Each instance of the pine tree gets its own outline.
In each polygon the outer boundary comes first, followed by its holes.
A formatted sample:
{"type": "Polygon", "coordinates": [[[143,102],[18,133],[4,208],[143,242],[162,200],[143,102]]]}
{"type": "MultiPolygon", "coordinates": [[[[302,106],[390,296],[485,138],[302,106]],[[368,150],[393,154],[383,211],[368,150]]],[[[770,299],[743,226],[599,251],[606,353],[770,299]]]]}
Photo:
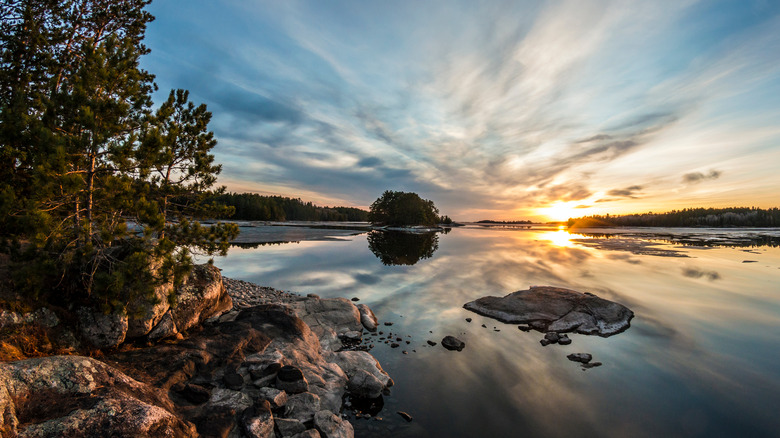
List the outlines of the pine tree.
{"type": "Polygon", "coordinates": [[[41,290],[58,294],[62,299],[96,301],[108,309],[121,310],[132,294],[144,294],[161,281],[181,279],[191,262],[186,247],[197,247],[207,253],[224,252],[238,228],[228,224],[202,228],[195,218],[229,213],[205,202],[220,170],[209,151],[217,144],[207,128],[210,116],[203,105],[196,107],[187,101],[187,92],[181,90],[152,115],[153,76],[139,67],[140,58],[150,51],[142,44],[146,25],[154,18],[143,9],[151,0],[19,0],[4,2],[0,7],[0,220],[2,247],[14,257],[15,287],[35,294],[41,290]],[[154,179],[153,172],[168,167],[168,177],[154,179]]]}

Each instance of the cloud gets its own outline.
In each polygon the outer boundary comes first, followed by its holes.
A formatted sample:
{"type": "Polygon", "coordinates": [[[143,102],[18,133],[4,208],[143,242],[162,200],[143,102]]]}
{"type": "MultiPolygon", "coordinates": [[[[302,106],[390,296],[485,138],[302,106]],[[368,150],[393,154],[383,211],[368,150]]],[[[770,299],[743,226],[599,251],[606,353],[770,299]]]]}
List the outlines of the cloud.
{"type": "MultiPolygon", "coordinates": [[[[770,52],[779,40],[777,12],[750,16],[722,28],[701,19],[714,8],[697,2],[641,3],[629,8],[619,2],[509,2],[497,5],[463,1],[456,8],[447,3],[401,3],[390,6],[368,1],[346,7],[338,3],[328,7],[290,2],[212,4],[200,1],[184,11],[162,3],[152,4],[157,20],[150,25],[149,42],[159,83],[190,89],[192,96],[206,101],[214,115],[212,126],[220,142],[214,154],[224,166],[223,177],[262,190],[284,190],[279,194],[315,193],[365,206],[387,189],[417,191],[452,216],[477,211],[505,216],[528,214],[518,212],[520,204],[530,209],[558,200],[589,204],[618,201],[625,206],[633,198],[661,204],[672,199],[673,186],[661,191],[659,185],[692,184],[721,177],[721,170],[686,173],[693,169],[711,169],[729,163],[730,182],[758,167],[769,173],[772,159],[755,160],[739,169],[734,160],[748,162],[752,151],[777,149],[778,131],[746,140],[740,131],[765,132],[780,111],[767,97],[776,88],[779,69],[770,52]],[[737,112],[747,123],[721,129],[741,143],[712,145],[713,131],[737,112]],[[644,193],[634,182],[638,173],[653,183],[654,193],[644,193]],[[603,200],[590,200],[594,193],[605,193],[603,200]]],[[[777,185],[778,179],[762,178],[767,186],[777,185]]]]}
{"type": "Polygon", "coordinates": [[[699,172],[694,172],[686,174],[682,177],[682,182],[690,184],[695,184],[707,180],[711,180],[718,179],[723,172],[716,170],[711,170],[706,174],[699,172]]]}
{"type": "Polygon", "coordinates": [[[607,194],[610,196],[619,197],[623,197],[636,198],[637,192],[641,191],[644,187],[637,185],[632,185],[634,186],[627,187],[623,189],[616,189],[610,190],[607,194]]]}

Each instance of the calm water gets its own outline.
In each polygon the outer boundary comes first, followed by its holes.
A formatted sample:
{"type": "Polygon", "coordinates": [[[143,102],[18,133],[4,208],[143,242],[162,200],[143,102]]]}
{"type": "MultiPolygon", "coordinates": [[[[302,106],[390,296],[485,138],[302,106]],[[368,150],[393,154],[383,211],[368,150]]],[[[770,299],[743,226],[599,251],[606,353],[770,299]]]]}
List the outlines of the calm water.
{"type": "Polygon", "coordinates": [[[426,239],[371,235],[339,236],[339,240],[301,242],[251,248],[233,248],[227,257],[215,260],[225,275],[280,289],[329,297],[358,297],[375,311],[380,320],[394,322],[392,327],[380,327],[412,342],[394,350],[378,341],[372,352],[396,382],[377,419],[355,419],[356,436],[504,437],[527,436],[777,436],[780,425],[780,247],[770,245],[750,247],[695,246],[673,243],[680,230],[670,230],[655,239],[652,254],[629,243],[653,243],[635,235],[595,238],[554,230],[514,230],[467,227],[426,239]],[[524,331],[462,309],[464,303],[486,295],[503,295],[532,285],[552,285],[590,292],[630,307],[636,314],[628,331],[609,338],[571,335],[572,345],[540,346],[541,333],[524,331]],[[438,341],[451,333],[467,343],[462,353],[427,346],[426,340],[438,341]],[[565,358],[572,352],[588,352],[604,366],[586,370],[565,358]],[[415,418],[408,424],[395,414],[401,409],[415,418]]]}

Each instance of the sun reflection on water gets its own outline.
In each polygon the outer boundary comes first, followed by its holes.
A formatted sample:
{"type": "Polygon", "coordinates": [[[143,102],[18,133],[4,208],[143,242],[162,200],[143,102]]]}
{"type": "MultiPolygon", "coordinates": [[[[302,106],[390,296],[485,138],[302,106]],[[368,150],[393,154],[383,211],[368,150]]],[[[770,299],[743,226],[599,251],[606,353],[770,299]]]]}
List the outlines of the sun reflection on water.
{"type": "Polygon", "coordinates": [[[542,240],[549,241],[553,246],[562,247],[573,247],[577,244],[570,239],[577,239],[586,238],[586,236],[578,234],[572,234],[567,231],[566,227],[561,226],[555,231],[548,231],[539,233],[537,240],[542,240]]]}

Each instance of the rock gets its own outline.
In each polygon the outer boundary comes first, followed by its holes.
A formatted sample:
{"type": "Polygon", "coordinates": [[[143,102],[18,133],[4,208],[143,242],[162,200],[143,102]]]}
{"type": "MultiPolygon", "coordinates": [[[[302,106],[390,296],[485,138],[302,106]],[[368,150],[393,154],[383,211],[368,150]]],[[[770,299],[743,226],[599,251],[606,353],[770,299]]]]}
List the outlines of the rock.
{"type": "Polygon", "coordinates": [[[332,412],[323,410],[316,413],[314,419],[314,423],[321,435],[327,438],[354,438],[354,431],[352,425],[347,421],[343,420],[332,412]]]}
{"type": "Polygon", "coordinates": [[[199,436],[205,436],[219,438],[230,438],[238,435],[239,431],[239,421],[236,411],[227,407],[211,408],[201,411],[200,415],[196,416],[193,420],[196,425],[199,436]]]}
{"type": "Polygon", "coordinates": [[[284,406],[288,400],[288,396],[286,392],[273,388],[269,387],[265,387],[258,390],[259,397],[267,401],[271,404],[272,408],[276,408],[284,406]]]}
{"type": "Polygon", "coordinates": [[[48,308],[43,307],[38,309],[30,314],[29,322],[48,328],[52,328],[58,325],[60,321],[56,314],[48,308]]]}
{"type": "Polygon", "coordinates": [[[401,345],[399,344],[394,342],[390,344],[390,347],[393,348],[397,348],[401,345]]]}
{"type": "Polygon", "coordinates": [[[547,339],[542,339],[541,341],[540,339],[540,344],[544,347],[551,344],[551,342],[547,339]]]}
{"type": "Polygon", "coordinates": [[[283,390],[289,394],[296,394],[305,392],[309,390],[309,386],[308,383],[300,369],[294,366],[287,365],[280,368],[276,376],[276,387],[281,390],[283,390]]]}
{"type": "Polygon", "coordinates": [[[320,411],[320,398],[316,395],[309,392],[306,392],[290,396],[285,406],[284,416],[287,418],[292,418],[298,420],[303,423],[305,423],[313,420],[316,412],[320,411]]]}
{"type": "Polygon", "coordinates": [[[561,345],[568,345],[572,343],[572,341],[566,334],[562,334],[557,342],[561,345]]]}
{"type": "MultiPolygon", "coordinates": [[[[127,314],[132,316],[128,321],[127,339],[137,338],[149,334],[156,325],[160,322],[162,318],[170,309],[169,296],[174,290],[173,280],[155,287],[152,293],[154,297],[150,300],[145,294],[138,294],[135,299],[128,303],[127,310],[127,314]]],[[[150,270],[154,275],[158,272],[161,266],[161,261],[156,261],[151,263],[150,270]]],[[[174,335],[176,331],[168,335],[158,336],[157,339],[174,335]]]]}
{"type": "Polygon", "coordinates": [[[300,421],[296,419],[284,418],[275,418],[275,426],[279,433],[283,437],[290,437],[302,433],[306,431],[306,426],[300,421]]]}
{"type": "Polygon", "coordinates": [[[588,369],[596,367],[602,366],[602,363],[600,362],[589,362],[591,363],[586,363],[582,364],[582,366],[584,369],[588,369]]]}
{"type": "Polygon", "coordinates": [[[356,302],[360,300],[358,297],[353,297],[351,300],[351,301],[356,302]]]}
{"type": "Polygon", "coordinates": [[[429,340],[427,340],[427,344],[430,346],[434,346],[438,344],[437,343],[433,341],[429,340]]]}
{"type": "Polygon", "coordinates": [[[453,350],[462,351],[465,346],[464,342],[452,336],[445,336],[441,342],[442,346],[449,350],[453,350]]]}
{"type": "Polygon", "coordinates": [[[544,339],[545,339],[551,343],[556,343],[559,341],[560,337],[559,333],[553,332],[549,332],[545,334],[544,339]]]}
{"type": "Polygon", "coordinates": [[[403,411],[397,411],[397,414],[401,416],[402,418],[408,422],[411,422],[413,419],[413,417],[409,414],[403,411]]]}
{"type": "Polygon", "coordinates": [[[465,304],[464,308],[499,320],[506,323],[528,323],[531,327],[545,331],[566,332],[573,331],[583,334],[595,334],[606,337],[619,333],[629,328],[630,322],[634,315],[632,311],[620,304],[602,299],[594,295],[561,288],[534,285],[531,289],[514,292],[503,297],[484,297],[465,304]]]}
{"type": "Polygon", "coordinates": [[[244,378],[239,374],[234,371],[229,371],[224,374],[223,379],[222,379],[226,387],[230,389],[240,391],[244,384],[244,378]]]}
{"type": "Polygon", "coordinates": [[[522,331],[527,332],[531,330],[533,328],[527,325],[520,325],[519,324],[518,329],[522,331]]]}
{"type": "Polygon", "coordinates": [[[187,437],[196,434],[194,426],[176,417],[174,405],[163,391],[137,381],[108,365],[90,358],[78,356],[53,356],[0,364],[0,430],[3,436],[19,436],[103,437],[109,430],[113,436],[156,436],[187,437]]]}
{"type": "Polygon", "coordinates": [[[387,326],[391,326],[394,324],[391,322],[385,322],[384,325],[387,326]]]}
{"type": "Polygon", "coordinates": [[[265,401],[243,412],[243,428],[245,433],[248,438],[270,438],[274,437],[274,420],[269,403],[265,401]]]}
{"type": "Polygon", "coordinates": [[[359,393],[358,397],[364,397],[371,398],[378,397],[379,394],[374,395],[376,391],[374,380],[366,378],[363,374],[363,372],[370,374],[381,384],[380,393],[385,389],[393,386],[394,382],[390,377],[382,368],[375,358],[365,351],[343,351],[333,354],[330,358],[346,375],[351,383],[353,389],[359,393]]]}
{"type": "Polygon", "coordinates": [[[580,362],[578,363],[586,364],[592,360],[592,355],[587,353],[574,353],[567,355],[567,357],[570,361],[580,362]]]}
{"type": "Polygon", "coordinates": [[[20,314],[16,312],[13,312],[2,309],[0,312],[0,329],[9,326],[16,325],[20,324],[24,322],[24,317],[20,314]]]}
{"type": "Polygon", "coordinates": [[[283,357],[281,353],[278,351],[259,353],[246,357],[244,363],[248,365],[249,372],[252,379],[260,379],[277,373],[283,365],[283,357]]]}
{"type": "Polygon", "coordinates": [[[351,302],[344,298],[332,298],[326,299],[302,298],[290,304],[296,315],[302,319],[317,336],[323,349],[333,351],[337,351],[343,347],[338,335],[351,331],[361,331],[363,326],[358,308],[351,302]]]}
{"type": "Polygon", "coordinates": [[[115,347],[121,344],[125,339],[128,328],[128,319],[126,315],[114,314],[105,314],[97,310],[84,307],[80,307],[77,312],[81,337],[95,348],[106,348],[115,347]]]}
{"type": "Polygon", "coordinates": [[[466,321],[470,323],[471,321],[472,323],[472,318],[465,318],[466,321]]]}
{"type": "Polygon", "coordinates": [[[207,404],[207,409],[223,408],[227,408],[236,412],[241,412],[254,404],[250,396],[244,393],[230,389],[220,388],[216,388],[212,390],[211,397],[207,404]]]}
{"type": "Polygon", "coordinates": [[[355,397],[372,399],[380,396],[385,387],[385,384],[372,374],[367,371],[360,369],[355,372],[349,379],[347,386],[348,392],[355,397]]]}
{"type": "Polygon", "coordinates": [[[359,343],[362,339],[362,333],[358,331],[348,331],[342,335],[342,339],[348,343],[359,343]]]}
{"type": "Polygon", "coordinates": [[[308,429],[310,430],[305,430],[305,431],[298,434],[292,436],[291,438],[319,438],[322,436],[317,430],[313,429],[308,429]]]}
{"type": "Polygon", "coordinates": [[[192,272],[176,294],[176,304],[171,310],[172,319],[178,331],[185,331],[212,317],[229,311],[232,307],[232,300],[225,290],[219,268],[211,264],[194,265],[192,272]]]}
{"type": "Polygon", "coordinates": [[[363,326],[368,330],[372,332],[376,331],[378,324],[378,320],[374,313],[367,305],[363,304],[359,304],[357,307],[359,311],[360,316],[360,320],[363,326]]]}
{"type": "Polygon", "coordinates": [[[162,339],[174,336],[179,333],[170,311],[165,313],[157,324],[148,334],[148,339],[153,340],[162,339]]]}
{"type": "Polygon", "coordinates": [[[182,396],[190,402],[196,404],[202,404],[206,402],[211,398],[211,394],[209,390],[199,385],[190,383],[183,386],[183,390],[179,391],[182,396]]]}

